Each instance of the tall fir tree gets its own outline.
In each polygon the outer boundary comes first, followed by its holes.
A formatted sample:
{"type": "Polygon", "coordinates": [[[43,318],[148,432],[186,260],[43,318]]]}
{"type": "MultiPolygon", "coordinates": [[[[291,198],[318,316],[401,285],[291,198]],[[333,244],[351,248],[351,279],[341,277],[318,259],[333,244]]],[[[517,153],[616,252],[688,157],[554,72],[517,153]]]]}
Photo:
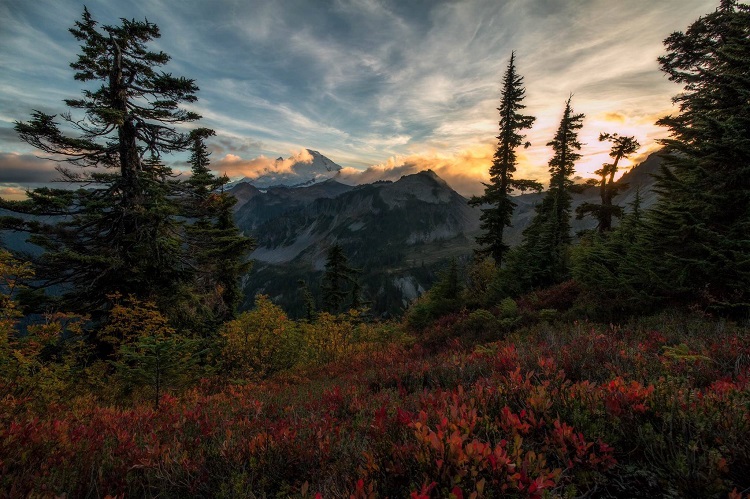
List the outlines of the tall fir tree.
{"type": "Polygon", "coordinates": [[[151,22],[122,19],[119,26],[99,25],[85,7],[82,17],[70,31],[82,44],[78,59],[71,64],[78,82],[99,82],[99,87],[83,90],[82,98],[64,100],[68,107],[83,114],[76,117],[70,112],[60,114],[63,126],[52,116],[36,110],[28,122],[16,122],[16,129],[22,139],[57,160],[80,168],[57,167],[63,180],[79,186],[77,190],[41,188],[30,193],[29,199],[17,202],[2,201],[2,207],[18,212],[46,216],[29,221],[4,219],[2,225],[31,232],[33,241],[45,250],[38,262],[38,276],[43,286],[59,285],[66,309],[90,312],[101,309],[110,293],[118,292],[146,299],[166,298],[190,279],[189,270],[182,263],[180,252],[183,246],[174,204],[174,187],[171,170],[158,159],[163,155],[185,150],[189,144],[189,135],[178,130],[177,126],[197,120],[200,116],[179,106],[195,102],[197,87],[193,80],[159,71],[170,59],[166,53],[147,50],[147,44],[160,36],[159,28],[151,22]]]}
{"type": "MultiPolygon", "coordinates": [[[[201,128],[191,131],[191,177],[185,181],[186,191],[184,211],[189,220],[186,229],[189,259],[196,276],[192,291],[200,309],[196,315],[204,320],[203,329],[208,332],[215,331],[218,324],[233,318],[242,297],[240,278],[249,271],[251,266],[248,255],[255,247],[255,242],[242,234],[234,222],[233,213],[236,198],[220,190],[228,181],[227,176],[217,177],[210,169],[210,153],[204,141],[215,134],[212,130],[201,128]]],[[[190,317],[194,322],[197,317],[190,317]]]]}
{"type": "Polygon", "coordinates": [[[620,160],[627,157],[636,152],[640,145],[638,141],[633,136],[622,136],[618,134],[601,133],[598,141],[610,141],[612,145],[609,155],[613,158],[613,162],[604,164],[601,169],[594,172],[602,178],[598,181],[591,182],[592,185],[599,185],[601,204],[583,203],[576,210],[577,218],[581,219],[587,214],[592,214],[598,221],[597,230],[602,233],[612,230],[612,217],[621,218],[623,213],[622,207],[613,203],[613,198],[618,194],[619,190],[625,188],[625,184],[615,182],[615,176],[618,171],[620,160]]]}
{"type": "Polygon", "coordinates": [[[482,209],[481,226],[484,233],[477,238],[477,242],[484,247],[478,253],[492,256],[498,267],[502,264],[503,257],[510,248],[503,240],[504,229],[510,226],[513,213],[516,205],[511,196],[512,191],[542,190],[542,185],[534,180],[514,179],[517,164],[516,149],[522,145],[529,146],[520,132],[531,127],[536,117],[522,114],[522,110],[526,107],[522,102],[525,96],[523,85],[523,77],[517,74],[515,66],[515,53],[512,54],[503,79],[503,87],[500,106],[498,110],[500,114],[498,143],[490,170],[490,183],[486,184],[483,196],[475,196],[469,201],[472,206],[491,205],[482,209]]]}
{"type": "Polygon", "coordinates": [[[655,185],[661,197],[647,219],[651,252],[646,262],[660,278],[658,295],[667,299],[700,299],[707,307],[742,314],[750,312],[750,145],[750,80],[747,76],[750,65],[750,6],[731,0],[723,0],[715,11],[698,19],[684,32],[675,32],[665,40],[667,53],[659,58],[660,67],[673,81],[683,85],[683,92],[672,98],[680,113],[662,118],[657,123],[669,129],[671,137],[662,141],[665,147],[664,163],[655,185]]]}
{"type": "Polygon", "coordinates": [[[315,320],[316,315],[316,306],[314,297],[306,281],[300,278],[297,283],[298,285],[298,290],[301,296],[304,309],[304,314],[303,319],[311,323],[315,320]]]}
{"type": "Polygon", "coordinates": [[[570,222],[572,198],[570,190],[573,185],[571,178],[574,172],[574,164],[580,157],[581,144],[578,140],[578,131],[582,126],[583,114],[574,114],[571,105],[571,97],[566,103],[562,119],[553,140],[546,145],[553,147],[554,154],[549,163],[550,185],[541,203],[537,205],[535,215],[530,224],[523,233],[524,240],[513,256],[511,273],[517,278],[520,290],[525,290],[552,285],[561,282],[568,277],[568,250],[572,239],[570,222]]]}
{"type": "Polygon", "coordinates": [[[323,310],[332,313],[340,313],[351,307],[360,304],[359,296],[359,287],[356,282],[357,270],[350,266],[342,247],[338,243],[329,247],[321,286],[323,310]],[[351,303],[347,303],[347,297],[351,298],[351,303]]]}

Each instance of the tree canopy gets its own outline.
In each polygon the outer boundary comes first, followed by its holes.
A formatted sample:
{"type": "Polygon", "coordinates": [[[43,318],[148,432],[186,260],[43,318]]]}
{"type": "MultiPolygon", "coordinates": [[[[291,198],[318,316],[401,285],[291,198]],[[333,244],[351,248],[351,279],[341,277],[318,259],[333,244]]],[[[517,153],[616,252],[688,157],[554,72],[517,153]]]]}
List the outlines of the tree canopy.
{"type": "Polygon", "coordinates": [[[573,185],[572,177],[575,163],[580,157],[581,144],[578,139],[578,132],[582,127],[583,114],[573,113],[570,97],[566,102],[562,119],[554,137],[547,145],[553,147],[554,155],[549,161],[550,185],[542,201],[537,205],[534,218],[523,233],[524,240],[513,256],[512,272],[522,289],[529,289],[551,285],[563,281],[568,275],[568,248],[572,240],[570,221],[572,199],[569,191],[573,185]]]}
{"type": "Polygon", "coordinates": [[[746,75],[750,66],[750,6],[731,0],[723,0],[716,11],[698,19],[686,31],[673,33],[664,41],[668,52],[659,58],[660,67],[672,81],[683,85],[683,91],[672,99],[679,107],[679,113],[663,117],[657,123],[668,128],[671,135],[662,141],[666,151],[662,170],[657,179],[659,201],[648,217],[648,235],[652,251],[648,260],[660,279],[658,295],[668,298],[685,297],[700,298],[710,307],[741,312],[750,309],[750,214],[750,83],[746,75]]]}
{"type": "MultiPolygon", "coordinates": [[[[101,310],[113,293],[155,301],[163,308],[174,305],[195,288],[195,257],[188,250],[185,227],[197,218],[200,226],[209,216],[213,221],[203,229],[218,231],[210,234],[215,243],[228,243],[227,236],[237,244],[227,246],[236,251],[235,260],[243,260],[249,246],[234,230],[228,197],[210,194],[227,179],[215,179],[208,169],[207,153],[201,141],[214,133],[204,128],[191,132],[183,127],[201,117],[184,106],[196,102],[198,88],[193,80],[159,70],[171,60],[165,52],[149,50],[149,43],[160,37],[159,28],[151,22],[122,19],[118,26],[100,25],[85,7],[82,16],[69,31],[81,42],[81,51],[72,66],[76,79],[85,85],[80,99],[65,99],[69,111],[54,116],[35,110],[28,122],[17,122],[15,127],[21,138],[59,162],[60,179],[74,188],[41,188],[30,192],[27,201],[3,201],[1,207],[38,217],[4,220],[3,226],[31,232],[30,241],[45,249],[37,262],[40,287],[53,289],[66,309],[87,312],[101,310]],[[181,182],[164,162],[163,156],[187,150],[193,145],[193,178],[181,182]]],[[[237,294],[236,285],[223,284],[224,294],[237,294]]],[[[225,301],[237,303],[237,296],[225,296],[225,301]]],[[[240,267],[230,274],[236,280],[240,267]]]]}

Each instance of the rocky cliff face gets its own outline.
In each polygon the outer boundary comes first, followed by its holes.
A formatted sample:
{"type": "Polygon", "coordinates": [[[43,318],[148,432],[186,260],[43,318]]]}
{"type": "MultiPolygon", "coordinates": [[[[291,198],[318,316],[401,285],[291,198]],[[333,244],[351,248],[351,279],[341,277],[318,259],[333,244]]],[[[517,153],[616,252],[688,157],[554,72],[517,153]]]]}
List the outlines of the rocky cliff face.
{"type": "Polygon", "coordinates": [[[294,284],[300,279],[306,280],[314,291],[324,266],[327,250],[334,242],[341,245],[353,265],[361,270],[364,297],[374,302],[373,307],[377,312],[397,312],[428,287],[434,279],[436,270],[447,258],[470,253],[472,240],[479,227],[479,212],[431,170],[403,177],[395,182],[381,182],[352,187],[329,181],[309,187],[292,189],[271,189],[251,199],[237,211],[237,221],[241,228],[256,238],[259,246],[251,256],[256,262],[255,270],[249,277],[246,288],[248,295],[264,292],[269,294],[292,310],[296,299],[294,284]]]}
{"type": "MultiPolygon", "coordinates": [[[[338,243],[348,249],[350,258],[362,265],[368,264],[367,258],[383,251],[398,250],[408,255],[410,247],[452,239],[476,232],[479,226],[478,211],[468,206],[467,201],[430,170],[403,177],[397,182],[384,182],[360,186],[347,190],[340,187],[327,190],[326,195],[310,202],[308,187],[284,203],[287,208],[296,203],[296,208],[289,208],[277,216],[267,218],[265,223],[247,224],[247,217],[238,218],[242,228],[256,232],[258,247],[252,257],[257,260],[272,263],[284,263],[300,258],[321,269],[324,253],[331,244],[338,243]]],[[[248,206],[247,211],[244,206],[238,213],[252,212],[254,206],[248,206]]],[[[273,195],[273,199],[280,199],[279,194],[268,192],[265,196],[273,195]]],[[[255,210],[255,221],[263,215],[255,210]]],[[[266,204],[263,209],[268,213],[272,209],[266,204]]],[[[257,206],[261,201],[249,203],[257,206]]]]}
{"type": "Polygon", "coordinates": [[[239,199],[235,208],[235,218],[239,226],[244,230],[252,232],[258,228],[263,223],[285,214],[305,207],[319,199],[333,198],[351,190],[352,186],[344,185],[332,179],[306,187],[292,188],[282,186],[270,188],[263,192],[248,183],[241,183],[232,188],[229,192],[239,199]]]}

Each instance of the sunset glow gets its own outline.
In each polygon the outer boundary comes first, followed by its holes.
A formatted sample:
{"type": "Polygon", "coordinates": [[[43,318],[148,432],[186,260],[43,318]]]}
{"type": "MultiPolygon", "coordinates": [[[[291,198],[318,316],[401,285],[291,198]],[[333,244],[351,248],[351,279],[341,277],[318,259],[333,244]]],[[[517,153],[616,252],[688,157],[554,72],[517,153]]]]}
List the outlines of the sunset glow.
{"type": "MultiPolygon", "coordinates": [[[[319,2],[211,2],[136,1],[117,5],[102,0],[86,3],[91,13],[103,23],[115,23],[119,17],[149,19],[161,27],[159,46],[173,57],[166,70],[195,79],[201,90],[193,109],[204,116],[201,125],[216,129],[217,135],[211,142],[214,168],[235,178],[256,174],[280,156],[286,158],[306,148],[317,150],[345,168],[344,179],[365,181],[430,167],[466,196],[482,191],[496,139],[501,76],[512,50],[517,52],[517,67],[527,87],[526,110],[538,119],[526,135],[532,146],[520,152],[519,176],[547,181],[548,143],[557,127],[565,100],[572,93],[573,110],[586,114],[581,140],[584,144],[576,175],[587,178],[608,159],[607,144],[597,141],[600,131],[635,136],[642,148],[624,166],[633,165],[658,148],[656,141],[667,133],[654,122],[673,111],[670,98],[681,90],[660,73],[656,59],[663,53],[662,39],[716,7],[707,0],[636,1],[618,4],[607,0],[558,1],[478,0],[463,2],[397,2],[366,0],[319,2]]],[[[17,139],[12,122],[26,119],[34,108],[55,114],[65,109],[61,99],[78,97],[81,88],[69,66],[79,49],[67,30],[80,15],[81,4],[70,0],[45,4],[12,0],[1,5],[0,56],[4,70],[0,76],[0,181],[4,195],[18,196],[25,188],[43,185],[56,177],[53,163],[37,160],[31,147],[17,139]]],[[[184,169],[185,157],[169,158],[174,169],[184,169]]]]}

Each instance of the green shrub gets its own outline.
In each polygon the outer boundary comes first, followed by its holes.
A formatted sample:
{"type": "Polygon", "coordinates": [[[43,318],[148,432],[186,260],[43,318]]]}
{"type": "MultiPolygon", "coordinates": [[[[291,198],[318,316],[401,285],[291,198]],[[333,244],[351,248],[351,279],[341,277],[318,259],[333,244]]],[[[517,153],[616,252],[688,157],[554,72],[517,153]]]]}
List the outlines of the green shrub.
{"type": "Polygon", "coordinates": [[[499,317],[505,319],[517,318],[519,315],[519,309],[517,304],[514,299],[508,298],[504,298],[500,303],[498,307],[499,313],[499,317]]]}

